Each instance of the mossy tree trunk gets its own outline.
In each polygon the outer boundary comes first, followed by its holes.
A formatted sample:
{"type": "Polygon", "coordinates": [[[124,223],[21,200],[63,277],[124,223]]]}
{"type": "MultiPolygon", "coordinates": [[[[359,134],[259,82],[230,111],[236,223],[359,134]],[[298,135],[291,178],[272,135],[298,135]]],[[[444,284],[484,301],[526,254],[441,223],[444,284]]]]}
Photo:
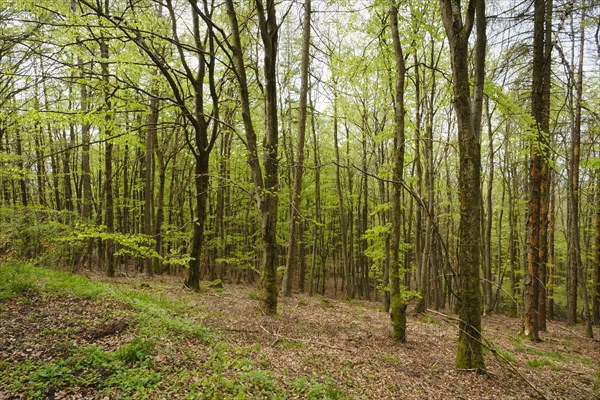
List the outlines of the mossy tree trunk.
{"type": "Polygon", "coordinates": [[[593,312],[593,321],[596,325],[600,325],[600,168],[596,172],[596,187],[595,202],[596,206],[595,213],[595,247],[594,268],[592,304],[593,312]]]}
{"type": "Polygon", "coordinates": [[[264,53],[265,105],[265,137],[263,143],[263,162],[261,167],[258,152],[257,137],[251,116],[251,108],[246,69],[240,35],[240,29],[233,0],[226,0],[225,3],[231,31],[230,47],[233,66],[239,85],[242,116],[246,137],[246,145],[248,152],[248,160],[254,185],[254,193],[259,215],[263,250],[260,304],[261,311],[268,315],[275,315],[277,311],[277,252],[276,239],[278,200],[278,126],[277,103],[276,60],[278,44],[278,29],[275,2],[268,0],[264,4],[262,0],[256,0],[258,23],[264,53]]]}
{"type": "Polygon", "coordinates": [[[402,342],[406,341],[406,317],[407,299],[400,286],[401,270],[400,244],[402,232],[401,201],[405,145],[405,129],[404,86],[406,70],[404,57],[398,29],[398,8],[393,0],[390,6],[390,23],[394,48],[395,76],[394,109],[395,125],[394,148],[391,191],[391,224],[390,247],[390,313],[394,339],[402,342]]]}
{"type": "Polygon", "coordinates": [[[481,209],[482,205],[481,184],[481,122],[486,42],[485,0],[477,0],[470,2],[463,19],[460,1],[454,0],[440,0],[442,18],[450,46],[453,81],[454,107],[457,119],[460,163],[459,168],[459,187],[460,213],[458,253],[458,300],[459,332],[456,365],[458,369],[485,371],[481,339],[481,309],[480,268],[481,209]],[[475,23],[476,29],[476,41],[474,55],[474,76],[473,96],[471,100],[468,57],[470,32],[475,23]]]}

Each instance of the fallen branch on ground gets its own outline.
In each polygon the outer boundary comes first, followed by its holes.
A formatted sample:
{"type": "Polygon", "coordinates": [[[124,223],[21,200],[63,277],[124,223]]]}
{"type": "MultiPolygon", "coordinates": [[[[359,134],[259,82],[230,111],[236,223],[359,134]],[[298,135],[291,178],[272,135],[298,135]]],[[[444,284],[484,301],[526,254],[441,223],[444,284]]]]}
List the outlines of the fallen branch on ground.
{"type": "Polygon", "coordinates": [[[272,344],[273,345],[282,340],[294,341],[309,344],[325,347],[336,350],[344,351],[352,353],[356,353],[356,350],[352,350],[347,348],[344,348],[337,346],[330,345],[326,343],[319,342],[308,339],[303,339],[287,337],[276,332],[271,332],[263,326],[259,325],[262,330],[271,335],[275,337],[275,339],[272,344]]]}

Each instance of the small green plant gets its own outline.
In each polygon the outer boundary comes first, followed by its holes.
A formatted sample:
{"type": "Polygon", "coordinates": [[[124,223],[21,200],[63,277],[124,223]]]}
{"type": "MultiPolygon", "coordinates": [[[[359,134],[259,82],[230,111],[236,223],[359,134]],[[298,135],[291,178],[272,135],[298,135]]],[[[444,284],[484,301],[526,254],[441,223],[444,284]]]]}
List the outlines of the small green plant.
{"type": "Polygon", "coordinates": [[[257,291],[251,290],[248,294],[248,298],[251,300],[259,300],[259,293],[257,291]]]}
{"type": "Polygon", "coordinates": [[[32,374],[30,378],[32,381],[43,382],[48,382],[54,380],[67,378],[72,375],[72,371],[68,367],[58,364],[53,363],[44,365],[39,368],[32,374]]]}
{"type": "Polygon", "coordinates": [[[345,300],[345,301],[347,304],[359,307],[363,307],[365,305],[360,300],[352,299],[347,299],[349,300],[345,300]]]}
{"type": "Polygon", "coordinates": [[[383,357],[382,355],[382,360],[389,363],[398,365],[399,364],[401,363],[399,359],[395,357],[391,356],[384,355],[383,357]]]}
{"type": "Polygon", "coordinates": [[[509,338],[510,343],[514,345],[515,349],[515,351],[525,351],[526,347],[523,343],[522,336],[520,335],[511,335],[509,338]]]}
{"type": "Polygon", "coordinates": [[[532,368],[541,368],[547,366],[551,367],[553,364],[551,361],[545,358],[540,358],[542,359],[532,359],[527,362],[528,366],[532,368]]]}
{"type": "Polygon", "coordinates": [[[315,367],[319,365],[320,365],[321,361],[318,355],[310,353],[310,354],[301,357],[302,362],[307,365],[315,367]]]}
{"type": "Polygon", "coordinates": [[[305,347],[303,343],[295,340],[289,339],[283,339],[278,341],[278,343],[281,347],[291,349],[300,349],[305,347]]]}
{"type": "Polygon", "coordinates": [[[339,400],[349,398],[337,385],[331,378],[327,377],[322,381],[314,381],[309,384],[304,393],[307,399],[318,399],[339,400]]]}
{"type": "Polygon", "coordinates": [[[38,292],[38,287],[34,282],[17,280],[11,283],[9,287],[9,291],[13,294],[32,294],[38,292]]]}
{"type": "Polygon", "coordinates": [[[595,380],[593,384],[593,392],[596,397],[596,398],[600,397],[600,371],[596,371],[595,378],[595,380]]]}
{"type": "Polygon", "coordinates": [[[333,303],[328,299],[326,298],[322,298],[321,303],[324,306],[328,308],[333,308],[335,307],[333,303]]]}
{"type": "Polygon", "coordinates": [[[436,320],[433,316],[427,315],[421,315],[420,317],[419,315],[419,320],[421,323],[428,324],[434,324],[437,322],[436,320]]]}
{"type": "Polygon", "coordinates": [[[513,354],[508,351],[501,348],[496,347],[492,350],[496,353],[502,357],[500,358],[502,358],[510,362],[515,362],[516,360],[513,354]]]}
{"type": "Polygon", "coordinates": [[[155,342],[150,340],[145,340],[137,338],[123,345],[117,350],[115,354],[117,358],[124,362],[131,364],[140,363],[151,359],[155,348],[155,342]]]}

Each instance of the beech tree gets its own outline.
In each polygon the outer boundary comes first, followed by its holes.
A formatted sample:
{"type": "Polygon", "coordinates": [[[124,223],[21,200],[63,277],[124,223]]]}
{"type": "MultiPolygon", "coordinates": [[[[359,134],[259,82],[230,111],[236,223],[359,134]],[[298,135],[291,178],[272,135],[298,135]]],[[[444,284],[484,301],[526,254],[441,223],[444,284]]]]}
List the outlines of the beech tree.
{"type": "Polygon", "coordinates": [[[441,0],[440,5],[442,18],[450,46],[453,82],[454,104],[458,127],[459,155],[460,159],[459,184],[460,216],[458,254],[458,298],[459,334],[456,364],[457,368],[485,371],[483,354],[481,324],[481,292],[479,280],[480,270],[480,251],[479,240],[481,232],[480,211],[482,202],[481,189],[481,126],[486,40],[485,4],[483,0],[473,0],[469,2],[464,20],[460,0],[441,0]],[[468,57],[469,36],[475,23],[476,35],[473,91],[471,96],[468,57]]]}
{"type": "Polygon", "coordinates": [[[254,185],[254,196],[259,213],[263,247],[260,309],[269,316],[277,313],[277,249],[276,244],[278,197],[278,131],[276,66],[278,43],[278,29],[275,1],[267,0],[266,4],[261,0],[256,0],[258,23],[264,52],[265,102],[265,138],[263,144],[263,160],[262,168],[259,159],[257,137],[252,119],[246,68],[240,36],[237,14],[232,0],[225,0],[232,36],[231,50],[234,70],[239,84],[242,115],[245,130],[249,164],[254,185]]]}

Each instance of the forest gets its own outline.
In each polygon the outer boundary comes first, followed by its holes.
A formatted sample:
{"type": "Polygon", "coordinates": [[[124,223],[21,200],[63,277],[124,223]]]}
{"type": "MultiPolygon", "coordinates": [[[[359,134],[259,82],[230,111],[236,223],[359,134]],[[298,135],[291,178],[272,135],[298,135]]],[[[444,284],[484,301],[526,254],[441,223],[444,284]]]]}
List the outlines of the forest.
{"type": "Polygon", "coordinates": [[[235,398],[447,398],[546,398],[590,399],[600,397],[600,361],[597,338],[600,321],[600,3],[596,0],[448,0],[430,1],[258,0],[0,0],[0,321],[0,398],[235,398]]]}

